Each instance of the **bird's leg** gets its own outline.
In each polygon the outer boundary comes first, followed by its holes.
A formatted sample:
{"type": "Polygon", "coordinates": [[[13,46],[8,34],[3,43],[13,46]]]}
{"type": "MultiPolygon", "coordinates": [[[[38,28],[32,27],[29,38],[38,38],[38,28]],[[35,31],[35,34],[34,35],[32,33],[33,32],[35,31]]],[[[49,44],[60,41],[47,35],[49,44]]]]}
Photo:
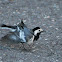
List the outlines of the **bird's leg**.
{"type": "Polygon", "coordinates": [[[25,44],[26,43],[22,43],[23,49],[26,50],[27,50],[25,44]]]}
{"type": "Polygon", "coordinates": [[[33,42],[34,40],[34,36],[29,40],[28,44],[30,49],[31,48],[32,48],[34,44],[33,42]]]}

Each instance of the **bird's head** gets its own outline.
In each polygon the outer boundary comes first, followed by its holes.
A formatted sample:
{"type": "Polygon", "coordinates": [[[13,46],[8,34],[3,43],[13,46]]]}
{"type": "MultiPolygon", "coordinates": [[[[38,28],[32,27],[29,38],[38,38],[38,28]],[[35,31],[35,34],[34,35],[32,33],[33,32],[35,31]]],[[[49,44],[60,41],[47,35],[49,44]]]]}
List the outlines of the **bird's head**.
{"type": "Polygon", "coordinates": [[[34,40],[38,40],[39,38],[39,34],[40,36],[41,32],[45,31],[39,27],[35,27],[33,30],[35,38],[34,36],[34,40]]]}

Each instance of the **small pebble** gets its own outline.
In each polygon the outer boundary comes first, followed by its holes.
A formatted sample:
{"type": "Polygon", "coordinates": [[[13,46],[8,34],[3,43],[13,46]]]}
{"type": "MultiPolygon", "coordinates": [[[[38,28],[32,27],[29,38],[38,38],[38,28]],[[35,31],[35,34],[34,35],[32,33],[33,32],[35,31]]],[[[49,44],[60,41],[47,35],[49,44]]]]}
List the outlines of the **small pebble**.
{"type": "Polygon", "coordinates": [[[36,57],[41,57],[39,55],[36,57]]]}
{"type": "Polygon", "coordinates": [[[33,52],[37,51],[35,50],[31,51],[33,52]]]}
{"type": "Polygon", "coordinates": [[[53,27],[51,26],[50,26],[48,27],[53,27]]]}
{"type": "Polygon", "coordinates": [[[39,7],[36,8],[39,9],[39,7]]]}
{"type": "Polygon", "coordinates": [[[58,60],[55,61],[58,62],[58,60]]]}
{"type": "Polygon", "coordinates": [[[46,24],[43,24],[44,27],[46,24]]]}
{"type": "Polygon", "coordinates": [[[60,39],[60,36],[56,36],[56,38],[60,39]]]}
{"type": "Polygon", "coordinates": [[[15,14],[15,12],[12,13],[15,14]]]}
{"type": "Polygon", "coordinates": [[[57,44],[55,43],[57,42],[52,42],[53,45],[57,44]]]}
{"type": "Polygon", "coordinates": [[[18,12],[18,10],[15,11],[18,12]]]}
{"type": "Polygon", "coordinates": [[[32,50],[32,52],[34,52],[40,49],[34,49],[36,50],[32,50]]]}
{"type": "Polygon", "coordinates": [[[37,45],[39,44],[37,43],[36,43],[37,45]]]}
{"type": "Polygon", "coordinates": [[[34,47],[36,46],[32,47],[32,48],[36,48],[34,47]]]}
{"type": "Polygon", "coordinates": [[[14,45],[11,45],[11,48],[14,48],[14,45]]]}
{"type": "Polygon", "coordinates": [[[43,18],[50,18],[50,16],[46,16],[43,18]]]}
{"type": "Polygon", "coordinates": [[[52,22],[56,21],[54,20],[53,18],[52,22]]]}
{"type": "Polygon", "coordinates": [[[59,38],[59,36],[55,36],[58,38],[59,38]]]}
{"type": "Polygon", "coordinates": [[[49,40],[47,39],[46,39],[44,40],[49,40]]]}
{"type": "Polygon", "coordinates": [[[58,30],[60,29],[56,28],[54,29],[58,30]]]}
{"type": "Polygon", "coordinates": [[[2,54],[5,56],[6,56],[6,54],[2,54]]]}
{"type": "Polygon", "coordinates": [[[26,11],[22,11],[25,13],[26,13],[26,11]]]}
{"type": "Polygon", "coordinates": [[[33,15],[38,15],[35,13],[33,13],[33,15]]]}
{"type": "Polygon", "coordinates": [[[19,14],[20,14],[20,12],[16,12],[19,14]]]}

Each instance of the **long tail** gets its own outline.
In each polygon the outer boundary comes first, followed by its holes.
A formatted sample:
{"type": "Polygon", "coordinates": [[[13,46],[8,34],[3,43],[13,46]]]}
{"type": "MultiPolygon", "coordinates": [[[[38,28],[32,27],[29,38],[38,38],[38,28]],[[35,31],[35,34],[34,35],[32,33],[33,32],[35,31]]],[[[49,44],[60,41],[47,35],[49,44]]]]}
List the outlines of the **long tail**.
{"type": "Polygon", "coordinates": [[[14,32],[16,30],[17,26],[11,26],[3,24],[0,26],[0,29],[9,29],[9,30],[14,32]]]}

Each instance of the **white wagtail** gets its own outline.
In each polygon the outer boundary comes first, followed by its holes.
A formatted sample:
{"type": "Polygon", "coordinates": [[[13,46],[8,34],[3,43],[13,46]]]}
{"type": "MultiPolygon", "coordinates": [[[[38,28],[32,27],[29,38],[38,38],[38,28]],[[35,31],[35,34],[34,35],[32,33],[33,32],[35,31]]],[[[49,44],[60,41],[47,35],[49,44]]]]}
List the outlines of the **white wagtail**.
{"type": "Polygon", "coordinates": [[[38,40],[39,39],[39,35],[40,35],[42,31],[43,33],[43,29],[39,28],[41,27],[36,27],[32,29],[30,29],[26,26],[22,20],[21,21],[21,22],[15,26],[11,26],[3,24],[0,26],[1,29],[8,29],[14,34],[7,37],[9,37],[9,38],[21,43],[27,43],[28,45],[33,44],[33,42],[38,40]]]}

